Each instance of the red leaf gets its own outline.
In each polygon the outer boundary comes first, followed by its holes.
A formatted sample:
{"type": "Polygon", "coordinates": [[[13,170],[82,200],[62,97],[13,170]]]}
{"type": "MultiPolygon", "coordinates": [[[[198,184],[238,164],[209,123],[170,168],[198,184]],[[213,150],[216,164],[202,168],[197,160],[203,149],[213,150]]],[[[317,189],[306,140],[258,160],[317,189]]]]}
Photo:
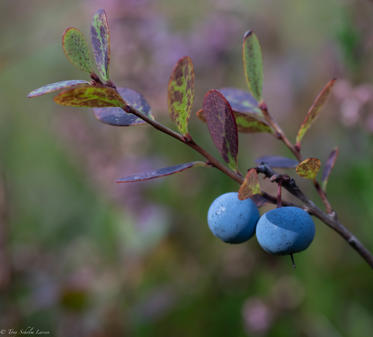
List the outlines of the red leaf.
{"type": "Polygon", "coordinates": [[[204,96],[203,106],[204,116],[206,120],[210,135],[215,145],[220,152],[225,162],[227,162],[232,169],[237,169],[238,139],[238,133],[235,118],[231,107],[229,103],[221,93],[217,90],[211,90],[204,96]]]}

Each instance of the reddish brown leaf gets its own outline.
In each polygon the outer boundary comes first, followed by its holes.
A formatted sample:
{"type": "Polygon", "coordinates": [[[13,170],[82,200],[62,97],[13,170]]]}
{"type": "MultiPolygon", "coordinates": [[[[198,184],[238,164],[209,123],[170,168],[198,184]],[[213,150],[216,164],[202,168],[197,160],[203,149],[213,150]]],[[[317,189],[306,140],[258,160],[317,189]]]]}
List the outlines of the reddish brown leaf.
{"type": "Polygon", "coordinates": [[[218,90],[210,90],[204,97],[203,105],[204,117],[205,117],[210,135],[215,145],[220,152],[225,162],[233,169],[237,169],[238,139],[238,133],[235,118],[230,104],[218,90]]]}

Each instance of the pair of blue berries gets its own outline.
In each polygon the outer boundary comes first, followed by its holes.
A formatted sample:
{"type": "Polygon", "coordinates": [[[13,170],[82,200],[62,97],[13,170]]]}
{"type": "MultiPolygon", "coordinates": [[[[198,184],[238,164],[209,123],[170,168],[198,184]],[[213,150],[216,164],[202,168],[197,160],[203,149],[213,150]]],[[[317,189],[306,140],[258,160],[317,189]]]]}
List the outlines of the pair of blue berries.
{"type": "Polygon", "coordinates": [[[208,224],[210,229],[215,236],[228,243],[241,243],[251,238],[255,233],[259,244],[266,252],[277,255],[284,255],[291,254],[305,250],[310,245],[313,240],[315,232],[315,225],[310,215],[302,209],[297,207],[283,207],[274,209],[260,216],[258,209],[251,199],[239,200],[237,192],[230,192],[222,195],[215,199],[211,205],[208,212],[208,224]]]}

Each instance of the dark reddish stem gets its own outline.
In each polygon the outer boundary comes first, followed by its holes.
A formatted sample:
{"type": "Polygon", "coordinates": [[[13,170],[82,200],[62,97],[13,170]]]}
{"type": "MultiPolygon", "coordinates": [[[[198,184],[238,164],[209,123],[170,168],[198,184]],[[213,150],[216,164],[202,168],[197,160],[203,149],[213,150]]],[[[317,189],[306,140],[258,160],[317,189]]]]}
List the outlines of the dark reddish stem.
{"type": "MultiPolygon", "coordinates": [[[[282,141],[285,145],[293,154],[300,163],[303,159],[301,152],[300,144],[293,145],[287,137],[281,128],[277,123],[271,116],[265,103],[260,104],[260,108],[262,111],[263,115],[268,123],[272,128],[275,132],[276,137],[282,141]]],[[[333,211],[331,204],[329,201],[325,192],[321,187],[318,181],[315,178],[313,181],[314,186],[320,197],[325,207],[328,214],[332,213],[333,211]]]]}
{"type": "MultiPolygon", "coordinates": [[[[306,210],[311,214],[318,218],[327,225],[333,229],[347,241],[354,250],[358,252],[363,259],[373,268],[373,256],[367,248],[350,232],[339,222],[334,211],[329,214],[325,213],[316,206],[312,201],[307,198],[295,183],[294,179],[290,178],[289,176],[279,175],[273,172],[271,168],[265,165],[260,165],[257,169],[257,173],[262,173],[275,182],[281,182],[281,186],[301,201],[302,201],[306,210]]],[[[205,158],[207,163],[219,170],[238,183],[242,184],[244,179],[242,175],[229,169],[195,142],[190,135],[184,136],[174,131],[150,118],[131,106],[127,105],[122,109],[128,113],[132,113],[146,122],[156,129],[174,138],[195,150],[205,158]]],[[[263,191],[262,196],[266,198],[270,203],[278,204],[278,198],[272,196],[263,191]]],[[[276,123],[273,123],[278,127],[276,131],[285,144],[291,144],[276,123]]],[[[289,148],[294,150],[294,154],[298,153],[296,157],[301,161],[301,154],[297,152],[293,146],[289,148]]],[[[289,206],[293,204],[281,201],[282,205],[289,206]]]]}

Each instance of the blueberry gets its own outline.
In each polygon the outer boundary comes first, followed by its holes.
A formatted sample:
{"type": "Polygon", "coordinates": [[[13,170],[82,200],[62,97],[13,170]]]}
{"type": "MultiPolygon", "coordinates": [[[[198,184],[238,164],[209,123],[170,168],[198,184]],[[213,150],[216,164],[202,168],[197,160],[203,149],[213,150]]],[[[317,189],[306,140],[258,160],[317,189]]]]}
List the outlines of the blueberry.
{"type": "Polygon", "coordinates": [[[256,230],[256,234],[258,242],[263,249],[269,253],[277,255],[282,255],[291,254],[305,250],[312,243],[315,233],[315,225],[310,215],[302,209],[297,207],[282,207],[280,208],[274,209],[262,215],[258,222],[256,230]]]}
{"type": "Polygon", "coordinates": [[[249,240],[254,234],[256,225],[260,215],[255,203],[251,199],[239,200],[237,192],[230,192],[222,195],[215,199],[211,205],[208,212],[208,224],[210,229],[215,236],[228,243],[239,243],[249,240]]]}

